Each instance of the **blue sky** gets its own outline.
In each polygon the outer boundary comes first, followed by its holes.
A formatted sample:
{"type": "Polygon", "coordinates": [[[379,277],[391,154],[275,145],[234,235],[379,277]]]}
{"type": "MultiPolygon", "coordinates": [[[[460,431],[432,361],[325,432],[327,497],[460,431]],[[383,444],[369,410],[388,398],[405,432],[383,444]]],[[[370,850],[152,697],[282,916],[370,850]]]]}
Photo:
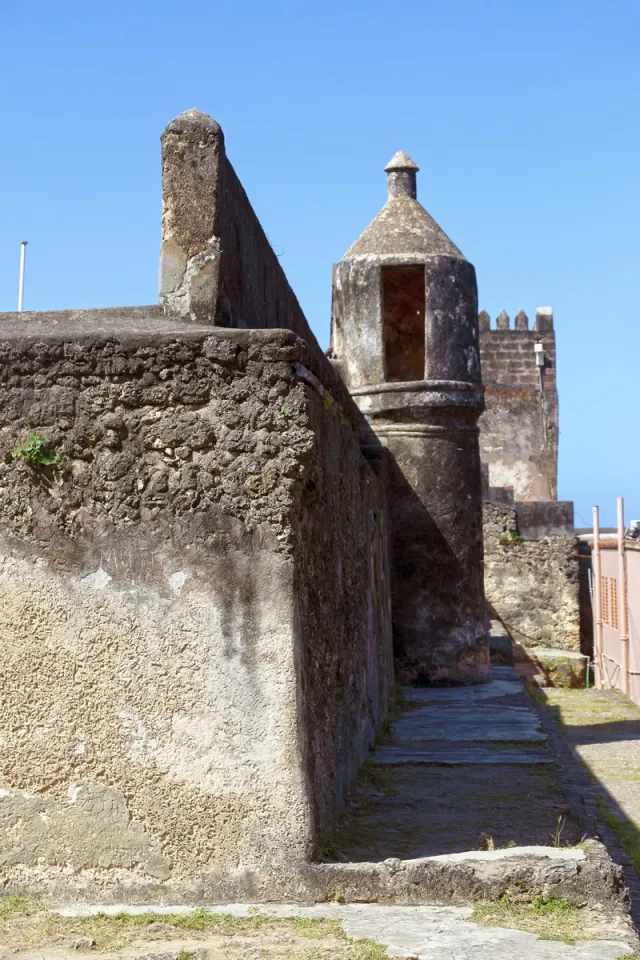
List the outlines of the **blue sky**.
{"type": "Polygon", "coordinates": [[[575,499],[579,524],[599,502],[605,523],[614,523],[616,495],[625,495],[628,517],[640,516],[640,444],[638,440],[640,191],[640,5],[636,0],[527,2],[378,0],[236,2],[143,0],[0,0],[0,310],[15,310],[20,240],[29,239],[25,310],[155,302],[160,214],[159,136],[170,118],[193,105],[217,118],[225,131],[228,152],[321,343],[328,341],[331,268],[384,202],[384,164],[401,147],[420,165],[419,198],[477,268],[481,303],[494,317],[503,306],[512,317],[521,305],[532,317],[538,304],[554,306],[558,342],[561,432],[560,498],[575,499]]]}

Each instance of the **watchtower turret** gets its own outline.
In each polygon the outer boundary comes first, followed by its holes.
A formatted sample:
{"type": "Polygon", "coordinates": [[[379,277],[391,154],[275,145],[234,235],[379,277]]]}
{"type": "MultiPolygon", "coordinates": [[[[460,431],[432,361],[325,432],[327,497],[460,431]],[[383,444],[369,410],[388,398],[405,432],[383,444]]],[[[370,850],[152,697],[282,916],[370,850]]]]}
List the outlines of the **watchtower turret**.
{"type": "Polygon", "coordinates": [[[388,197],[383,208],[334,269],[332,325],[332,345],[338,369],[377,437],[391,451],[393,463],[389,495],[392,544],[392,598],[397,675],[402,682],[431,683],[480,682],[490,677],[483,580],[481,476],[477,422],[483,406],[478,339],[477,287],[474,268],[416,198],[417,165],[400,150],[387,165],[388,197]]]}

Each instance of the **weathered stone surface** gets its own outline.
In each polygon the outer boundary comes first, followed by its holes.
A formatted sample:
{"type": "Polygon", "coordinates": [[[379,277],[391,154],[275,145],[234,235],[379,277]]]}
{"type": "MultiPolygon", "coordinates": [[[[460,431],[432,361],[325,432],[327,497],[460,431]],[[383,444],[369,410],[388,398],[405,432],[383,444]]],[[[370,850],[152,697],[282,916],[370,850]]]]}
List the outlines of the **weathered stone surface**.
{"type": "Polygon", "coordinates": [[[0,518],[3,528],[0,556],[0,628],[3,638],[1,812],[3,877],[11,888],[49,895],[69,884],[70,897],[136,890],[143,899],[168,884],[190,899],[207,886],[221,892],[230,873],[248,891],[255,873],[267,889],[273,873],[305,860],[337,814],[343,792],[366,752],[384,712],[391,677],[384,504],[377,479],[360,455],[352,402],[325,361],[320,367],[293,332],[221,331],[160,321],[158,334],[124,329],[117,310],[91,336],[82,313],[66,313],[49,336],[25,337],[24,318],[0,317],[0,518]],[[33,467],[11,456],[11,448],[35,427],[66,459],[58,470],[33,467]]]}
{"type": "Polygon", "coordinates": [[[515,503],[518,531],[525,540],[541,540],[548,537],[574,537],[574,505],[572,501],[546,501],[519,502],[515,503]]]}
{"type": "MultiPolygon", "coordinates": [[[[430,742],[422,745],[402,747],[390,747],[382,748],[376,752],[376,762],[384,765],[415,764],[436,764],[440,766],[463,766],[467,764],[545,764],[553,762],[552,757],[545,753],[528,749],[506,747],[498,752],[495,748],[469,743],[455,748],[445,741],[442,745],[430,742]]],[[[518,731],[517,739],[522,739],[518,731]]]]}
{"type": "MultiPolygon", "coordinates": [[[[121,875],[122,882],[119,888],[109,884],[98,871],[87,871],[83,876],[69,872],[51,873],[39,888],[60,904],[83,902],[113,904],[110,912],[118,912],[127,904],[218,904],[287,901],[291,903],[333,902],[338,894],[347,903],[416,904],[472,904],[480,900],[497,900],[506,895],[515,900],[527,901],[535,897],[562,897],[576,904],[601,905],[623,910],[628,898],[621,868],[612,862],[603,846],[594,840],[585,844],[587,852],[546,847],[482,851],[406,860],[391,858],[379,863],[356,863],[290,864],[287,871],[241,870],[223,875],[215,869],[203,869],[198,878],[175,877],[163,884],[149,884],[134,874],[121,875]]],[[[31,890],[38,892],[37,871],[28,873],[31,890]]],[[[75,906],[64,913],[84,912],[75,906]]]]}
{"type": "Polygon", "coordinates": [[[575,651],[556,649],[541,647],[522,649],[522,659],[518,667],[522,673],[524,660],[530,663],[532,671],[544,678],[543,685],[554,687],[584,688],[586,683],[587,657],[575,651]]]}
{"type": "Polygon", "coordinates": [[[547,315],[544,325],[533,330],[527,330],[528,320],[521,310],[516,317],[515,328],[510,331],[508,318],[504,310],[497,319],[497,328],[492,330],[484,323],[480,331],[480,349],[486,408],[480,420],[480,445],[482,461],[488,468],[488,485],[495,488],[508,487],[513,489],[517,501],[555,500],[557,491],[558,425],[558,398],[556,384],[556,348],[552,314],[547,315]],[[545,359],[543,368],[536,366],[535,341],[541,341],[545,359]]]}
{"type": "Polygon", "coordinates": [[[588,841],[589,854],[583,859],[575,854],[583,851],[564,851],[549,847],[520,853],[518,849],[491,851],[412,860],[387,860],[382,863],[321,864],[313,868],[315,877],[327,890],[338,891],[347,902],[446,903],[472,903],[478,900],[496,900],[505,895],[516,900],[529,900],[533,897],[564,897],[573,903],[604,903],[622,905],[626,904],[626,891],[621,868],[611,861],[602,845],[594,841],[588,841]]]}
{"type": "Polygon", "coordinates": [[[485,593],[491,613],[500,620],[514,641],[525,647],[552,647],[580,651],[579,572],[577,542],[574,537],[549,537],[542,541],[519,541],[515,508],[484,502],[485,593]]]}

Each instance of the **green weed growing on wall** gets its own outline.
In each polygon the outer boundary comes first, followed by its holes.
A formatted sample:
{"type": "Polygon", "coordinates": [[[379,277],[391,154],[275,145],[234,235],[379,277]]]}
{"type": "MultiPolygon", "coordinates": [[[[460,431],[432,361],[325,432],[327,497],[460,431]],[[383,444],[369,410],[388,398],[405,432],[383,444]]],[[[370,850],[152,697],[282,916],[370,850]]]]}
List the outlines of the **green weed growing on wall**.
{"type": "Polygon", "coordinates": [[[32,431],[23,442],[16,445],[11,449],[11,454],[14,459],[21,459],[32,466],[49,467],[59,466],[64,461],[64,456],[56,451],[42,434],[36,431],[32,431]]]}

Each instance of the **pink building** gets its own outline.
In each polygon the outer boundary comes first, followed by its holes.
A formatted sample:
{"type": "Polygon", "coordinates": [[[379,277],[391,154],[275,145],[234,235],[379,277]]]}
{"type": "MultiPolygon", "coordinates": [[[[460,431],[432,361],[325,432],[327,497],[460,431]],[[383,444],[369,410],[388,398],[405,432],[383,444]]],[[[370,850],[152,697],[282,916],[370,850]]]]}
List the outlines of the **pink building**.
{"type": "Polygon", "coordinates": [[[622,552],[619,540],[599,539],[592,543],[594,590],[595,639],[594,650],[597,684],[603,688],[615,688],[625,693],[640,706],[640,543],[628,540],[622,541],[622,552]]]}

